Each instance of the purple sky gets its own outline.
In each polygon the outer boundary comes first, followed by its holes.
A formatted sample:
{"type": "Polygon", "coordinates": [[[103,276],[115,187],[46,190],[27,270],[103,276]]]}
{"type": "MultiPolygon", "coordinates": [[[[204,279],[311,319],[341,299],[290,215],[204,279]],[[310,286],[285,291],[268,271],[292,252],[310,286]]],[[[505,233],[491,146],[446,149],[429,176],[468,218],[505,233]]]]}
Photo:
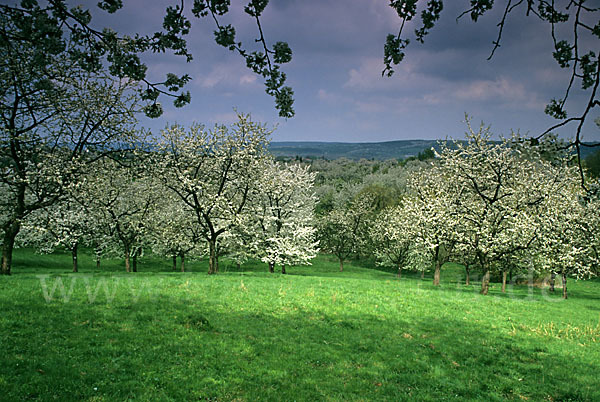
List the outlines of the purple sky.
{"type": "MultiPolygon", "coordinates": [[[[455,19],[467,5],[468,1],[447,1],[441,20],[422,45],[412,41],[405,59],[392,78],[381,77],[384,39],[388,33],[397,32],[400,22],[386,0],[271,0],[261,20],[268,42],[287,41],[294,52],[294,60],[283,68],[294,91],[296,116],[288,121],[277,116],[273,99],[265,94],[262,80],[245,67],[244,59],[213,43],[213,20],[191,18],[193,25],[188,41],[195,60],[188,64],[181,58],[169,55],[152,55],[146,59],[151,76],[161,80],[166,72],[187,73],[194,79],[186,88],[192,92],[192,104],[177,110],[164,98],[165,114],[159,120],[141,119],[141,125],[156,131],[171,123],[231,123],[235,117],[234,108],[243,113],[251,113],[255,120],[279,126],[273,135],[273,141],[335,141],[356,142],[412,139],[461,138],[465,130],[464,114],[468,113],[476,124],[483,120],[497,134],[509,135],[512,129],[536,135],[556,122],[542,112],[549,98],[562,96],[568,80],[568,71],[560,69],[552,58],[552,45],[548,26],[533,18],[524,18],[524,10],[514,12],[506,25],[503,43],[491,61],[486,61],[496,37],[496,24],[500,19],[502,4],[474,24],[467,15],[457,23],[455,19]]],[[[110,25],[121,31],[148,33],[159,28],[168,1],[129,0],[110,25]]],[[[257,29],[252,19],[241,10],[244,2],[232,0],[232,12],[224,18],[223,23],[233,23],[243,44],[254,46],[257,29]]],[[[584,131],[584,141],[600,140],[600,131],[592,121],[597,115],[592,116],[584,131]]],[[[567,111],[581,112],[584,98],[575,90],[567,111]]],[[[563,131],[561,136],[568,136],[575,126],[563,131]]],[[[409,34],[415,26],[408,26],[409,34]]]]}

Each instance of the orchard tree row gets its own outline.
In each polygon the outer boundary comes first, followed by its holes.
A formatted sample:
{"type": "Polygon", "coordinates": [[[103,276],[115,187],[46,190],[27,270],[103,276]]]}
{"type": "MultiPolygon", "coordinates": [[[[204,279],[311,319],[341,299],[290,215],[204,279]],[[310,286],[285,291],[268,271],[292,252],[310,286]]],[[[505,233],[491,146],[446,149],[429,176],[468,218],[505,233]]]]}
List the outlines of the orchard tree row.
{"type": "MultiPolygon", "coordinates": [[[[346,171],[333,177],[296,166],[276,165],[266,151],[268,130],[243,116],[233,128],[171,127],[150,141],[139,134],[136,117],[141,111],[154,118],[163,113],[158,98],[171,96],[178,108],[190,102],[190,94],[182,89],[191,78],[168,73],[163,82],[149,82],[141,54],[171,50],[191,61],[185,38],[192,24],[183,14],[184,4],[166,8],[161,31],[148,35],[124,36],[111,29],[92,29],[92,12],[64,1],[41,2],[30,0],[0,5],[0,221],[2,257],[1,273],[10,275],[14,245],[31,242],[46,250],[63,244],[76,256],[79,245],[93,245],[100,255],[114,252],[124,256],[127,268],[135,271],[137,258],[147,249],[185,259],[185,255],[208,254],[211,274],[218,271],[218,254],[229,253],[240,262],[249,257],[284,266],[309,260],[319,246],[339,256],[341,269],[349,256],[375,256],[383,263],[417,270],[432,264],[437,284],[442,263],[450,259],[483,271],[482,293],[487,293],[490,275],[524,267],[566,276],[582,277],[592,273],[597,262],[598,237],[597,199],[583,169],[577,172],[568,156],[539,144],[529,147],[518,136],[500,144],[490,143],[487,131],[470,132],[466,142],[444,147],[430,167],[417,160],[405,165],[395,163],[359,164],[360,169],[350,171],[342,160],[331,165],[346,171]],[[316,179],[318,202],[310,190],[316,179]],[[584,183],[588,191],[581,193],[579,183],[584,183]]],[[[572,69],[565,96],[551,101],[545,112],[561,121],[540,135],[551,145],[559,142],[547,135],[554,129],[575,123],[573,144],[580,153],[582,126],[599,103],[597,97],[600,72],[597,53],[581,49],[580,37],[599,37],[599,27],[582,24],[580,18],[599,12],[580,3],[558,8],[541,1],[538,18],[553,25],[570,19],[575,37],[567,41],[552,36],[556,51],[552,54],[561,67],[572,69]],[[589,100],[581,114],[567,117],[566,104],[573,83],[579,81],[589,100]]],[[[191,11],[196,17],[211,17],[216,23],[215,42],[241,54],[252,71],[265,78],[266,92],[273,96],[281,116],[292,117],[294,99],[279,66],[292,60],[289,45],[279,41],[269,48],[262,33],[255,43],[265,51],[251,51],[235,39],[235,30],[218,22],[229,10],[229,1],[194,1],[191,11]]],[[[387,75],[403,58],[407,40],[400,34],[387,37],[384,52],[387,75]]],[[[423,28],[416,33],[421,40],[440,14],[442,1],[429,1],[422,14],[423,28]]],[[[389,3],[404,23],[416,16],[418,1],[389,3]]],[[[243,10],[258,23],[268,1],[252,1],[243,10]]],[[[489,1],[472,1],[469,12],[473,21],[492,8],[489,1]]],[[[122,7],[122,1],[100,1],[98,8],[112,14],[122,7]]],[[[533,2],[519,3],[529,14],[533,2]]]]}
{"type": "MultiPolygon", "coordinates": [[[[0,244],[2,251],[1,274],[11,274],[14,245],[35,243],[42,250],[66,245],[76,256],[79,245],[93,245],[100,254],[117,253],[124,256],[127,268],[133,270],[143,250],[153,249],[182,257],[206,250],[210,257],[210,272],[218,271],[218,254],[228,248],[235,251],[239,261],[249,255],[261,258],[273,265],[303,261],[316,252],[310,224],[313,201],[311,189],[313,177],[306,169],[276,165],[266,153],[267,130],[243,117],[234,128],[218,127],[210,130],[197,126],[187,131],[173,126],[149,141],[139,130],[136,117],[141,113],[157,118],[163,111],[157,99],[161,95],[174,97],[174,104],[179,107],[189,102],[190,94],[181,89],[191,78],[168,73],[164,82],[152,83],[146,77],[147,66],[139,59],[139,53],[172,51],[191,59],[182,37],[189,32],[189,24],[177,8],[169,7],[164,18],[163,31],[150,35],[123,36],[110,29],[93,29],[90,24],[92,16],[89,10],[60,1],[22,1],[0,6],[0,181],[0,244]],[[274,187],[273,181],[292,181],[274,187]]],[[[273,63],[263,70],[271,53],[258,57],[256,53],[248,54],[250,66],[267,79],[268,89],[285,115],[292,115],[291,90],[283,85],[285,80],[278,67],[292,58],[288,48],[284,43],[275,46],[273,63]]],[[[113,13],[122,6],[121,1],[98,2],[99,9],[113,13]]],[[[193,12],[203,16],[208,10],[199,3],[193,12]]],[[[249,9],[256,19],[261,11],[249,9]]]]}
{"type": "Polygon", "coordinates": [[[313,223],[313,212],[316,199],[312,188],[315,175],[302,166],[276,163],[266,150],[269,132],[265,126],[252,122],[248,116],[239,116],[239,120],[232,127],[216,126],[211,130],[197,124],[187,130],[179,126],[173,126],[162,131],[160,136],[143,142],[144,146],[128,151],[116,151],[104,156],[88,154],[88,158],[94,160],[83,167],[76,181],[65,184],[56,202],[31,212],[21,223],[19,243],[48,251],[61,246],[73,253],[73,270],[77,272],[77,252],[80,245],[96,249],[99,264],[101,255],[123,256],[127,272],[137,270],[137,259],[147,250],[173,258],[174,267],[178,256],[183,272],[186,256],[209,256],[209,274],[218,272],[218,255],[228,254],[240,264],[250,257],[267,262],[272,272],[275,265],[283,266],[308,263],[317,252],[313,223]]]}
{"type": "MultiPolygon", "coordinates": [[[[77,254],[79,246],[94,247],[99,261],[102,255],[122,255],[127,271],[137,271],[137,259],[149,250],[173,258],[174,269],[178,258],[184,271],[186,257],[209,256],[209,273],[217,273],[219,256],[226,254],[240,265],[249,258],[262,259],[273,273],[275,265],[285,266],[309,263],[320,248],[339,257],[341,271],[347,258],[374,257],[381,264],[397,267],[399,277],[404,269],[434,271],[434,285],[439,285],[441,265],[450,260],[465,265],[467,284],[471,270],[478,269],[483,275],[481,292],[487,294],[491,274],[502,275],[504,292],[508,273],[526,271],[552,274],[561,275],[565,297],[567,276],[582,278],[595,273],[598,262],[600,216],[597,194],[582,191],[578,166],[555,138],[541,144],[532,144],[517,136],[493,142],[487,129],[469,130],[465,141],[443,143],[433,159],[417,158],[407,163],[394,161],[315,161],[310,165],[276,163],[267,150],[269,130],[242,114],[232,127],[216,126],[210,130],[198,124],[188,129],[175,125],[164,130],[157,136],[144,136],[131,130],[117,137],[105,135],[97,147],[88,146],[76,155],[73,148],[47,136],[19,142],[21,159],[4,158],[2,174],[3,264],[11,261],[12,248],[15,244],[33,246],[45,252],[61,246],[73,253],[73,270],[77,272],[77,254]]],[[[110,130],[126,126],[119,118],[112,125],[101,119],[110,130]]]]}
{"type": "Polygon", "coordinates": [[[482,274],[481,293],[487,294],[491,274],[502,276],[502,291],[506,290],[507,274],[527,272],[551,275],[550,287],[553,291],[556,274],[562,276],[563,296],[567,298],[566,277],[584,278],[597,273],[600,245],[600,205],[597,194],[582,191],[579,165],[556,137],[539,144],[532,144],[515,135],[500,142],[491,141],[489,129],[482,126],[475,132],[470,125],[466,140],[443,143],[435,158],[426,163],[415,161],[405,165],[390,162],[379,164],[362,161],[353,163],[355,169],[366,173],[362,179],[350,180],[336,188],[336,173],[348,175],[353,169],[337,169],[344,161],[331,164],[324,174],[319,174],[317,193],[321,195],[317,210],[320,247],[338,257],[341,271],[345,260],[359,256],[373,256],[380,264],[397,267],[399,277],[404,269],[424,271],[432,268],[434,285],[439,285],[441,265],[450,260],[465,265],[467,285],[472,270],[477,269],[482,274]]]}

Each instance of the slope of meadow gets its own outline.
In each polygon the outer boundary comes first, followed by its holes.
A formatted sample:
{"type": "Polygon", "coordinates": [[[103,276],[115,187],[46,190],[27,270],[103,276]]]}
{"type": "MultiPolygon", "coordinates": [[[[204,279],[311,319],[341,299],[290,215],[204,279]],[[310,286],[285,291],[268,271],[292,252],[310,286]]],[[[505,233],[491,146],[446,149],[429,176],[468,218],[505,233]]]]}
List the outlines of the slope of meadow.
{"type": "Polygon", "coordinates": [[[221,274],[208,277],[204,261],[188,264],[189,273],[171,273],[168,262],[149,258],[142,261],[139,273],[125,274],[117,260],[105,263],[102,271],[94,271],[90,256],[81,256],[81,273],[68,274],[69,258],[65,253],[42,256],[21,249],[15,256],[14,276],[0,278],[0,331],[1,335],[0,372],[1,399],[78,400],[239,400],[463,400],[467,399],[600,400],[597,377],[600,372],[600,282],[572,282],[567,302],[540,289],[517,285],[502,295],[496,283],[487,297],[478,295],[476,286],[461,286],[462,273],[458,267],[446,266],[439,289],[408,274],[398,281],[394,274],[349,264],[342,274],[335,260],[320,255],[311,267],[291,267],[288,275],[268,274],[262,263],[245,264],[240,271],[224,262],[221,274]]]}

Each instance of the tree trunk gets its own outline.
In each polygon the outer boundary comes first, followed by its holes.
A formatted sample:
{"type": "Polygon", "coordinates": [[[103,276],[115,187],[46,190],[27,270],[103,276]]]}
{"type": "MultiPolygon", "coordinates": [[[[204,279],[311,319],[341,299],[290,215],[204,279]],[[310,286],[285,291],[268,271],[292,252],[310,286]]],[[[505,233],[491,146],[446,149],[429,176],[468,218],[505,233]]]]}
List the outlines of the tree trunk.
{"type": "Polygon", "coordinates": [[[73,272],[78,272],[78,243],[75,243],[72,248],[72,256],[73,268],[73,272]]]}
{"type": "Polygon", "coordinates": [[[555,292],[555,283],[556,273],[552,272],[551,275],[549,283],[549,289],[551,292],[555,292]]]}
{"type": "Polygon", "coordinates": [[[489,290],[490,272],[486,267],[485,272],[485,273],[482,279],[481,288],[480,294],[487,295],[489,290]]]}
{"type": "Polygon", "coordinates": [[[439,286],[440,284],[440,273],[441,265],[439,259],[436,259],[433,284],[435,286],[439,286]]]}
{"type": "Polygon", "coordinates": [[[97,253],[96,256],[96,269],[98,270],[100,269],[101,261],[101,257],[99,253],[97,253]]]}
{"type": "Polygon", "coordinates": [[[218,259],[216,247],[216,239],[213,239],[209,240],[209,268],[208,273],[211,274],[216,274],[218,271],[218,259]]]}
{"type": "Polygon", "coordinates": [[[286,274],[286,270],[285,265],[284,263],[282,266],[282,274],[286,274]]]}
{"type": "Polygon", "coordinates": [[[398,269],[397,273],[398,279],[401,279],[402,273],[402,268],[401,264],[398,264],[398,269]]]}
{"type": "Polygon", "coordinates": [[[421,272],[421,280],[423,280],[425,275],[425,270],[424,268],[421,272]]]}
{"type": "Polygon", "coordinates": [[[566,274],[563,270],[562,276],[563,294],[563,299],[567,299],[568,298],[567,291],[567,279],[566,274]]]}
{"type": "Polygon", "coordinates": [[[1,274],[6,275],[10,275],[11,273],[12,261],[15,239],[20,229],[20,224],[17,220],[9,225],[5,226],[4,231],[4,237],[2,247],[2,255],[1,274]]]}
{"type": "Polygon", "coordinates": [[[177,255],[175,254],[173,254],[172,259],[172,269],[174,272],[177,268],[177,255]]]}
{"type": "Polygon", "coordinates": [[[132,270],[133,272],[137,272],[137,261],[138,251],[136,250],[133,255],[132,258],[132,270]]]}
{"type": "Polygon", "coordinates": [[[125,264],[126,272],[131,272],[130,255],[130,251],[129,246],[125,245],[125,264]]]}
{"type": "Polygon", "coordinates": [[[340,258],[340,272],[343,272],[343,259],[340,258]]]}
{"type": "Polygon", "coordinates": [[[237,262],[236,265],[238,271],[241,271],[241,263],[239,262],[237,262]]]}
{"type": "Polygon", "coordinates": [[[466,286],[469,286],[470,284],[470,269],[468,265],[466,267],[465,265],[466,277],[466,286]]]}
{"type": "Polygon", "coordinates": [[[181,272],[185,272],[185,253],[181,252],[183,253],[180,253],[180,266],[181,272]]]}
{"type": "Polygon", "coordinates": [[[506,291],[506,284],[508,272],[507,271],[503,271],[502,274],[502,293],[505,293],[506,291]]]}
{"type": "Polygon", "coordinates": [[[274,273],[274,264],[275,266],[274,262],[269,262],[268,266],[269,270],[270,273],[274,273]]]}

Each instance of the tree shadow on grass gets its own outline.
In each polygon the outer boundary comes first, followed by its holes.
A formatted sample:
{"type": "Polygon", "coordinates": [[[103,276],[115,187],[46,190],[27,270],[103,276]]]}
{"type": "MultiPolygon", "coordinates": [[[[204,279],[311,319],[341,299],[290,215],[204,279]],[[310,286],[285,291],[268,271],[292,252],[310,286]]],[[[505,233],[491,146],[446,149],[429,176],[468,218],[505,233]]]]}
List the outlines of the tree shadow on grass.
{"type": "Polygon", "coordinates": [[[527,331],[508,333],[488,325],[451,318],[432,311],[418,317],[398,311],[385,314],[307,304],[297,299],[255,307],[251,299],[234,303],[235,310],[218,300],[172,297],[162,293],[154,298],[142,298],[136,302],[120,300],[107,304],[45,302],[38,298],[26,298],[4,306],[9,313],[2,322],[2,332],[9,335],[4,344],[0,376],[8,399],[36,398],[41,399],[66,398],[148,399],[289,400],[337,400],[480,399],[493,400],[510,399],[599,400],[600,392],[597,387],[598,359],[581,353],[573,359],[576,344],[532,337],[527,331]]]}

